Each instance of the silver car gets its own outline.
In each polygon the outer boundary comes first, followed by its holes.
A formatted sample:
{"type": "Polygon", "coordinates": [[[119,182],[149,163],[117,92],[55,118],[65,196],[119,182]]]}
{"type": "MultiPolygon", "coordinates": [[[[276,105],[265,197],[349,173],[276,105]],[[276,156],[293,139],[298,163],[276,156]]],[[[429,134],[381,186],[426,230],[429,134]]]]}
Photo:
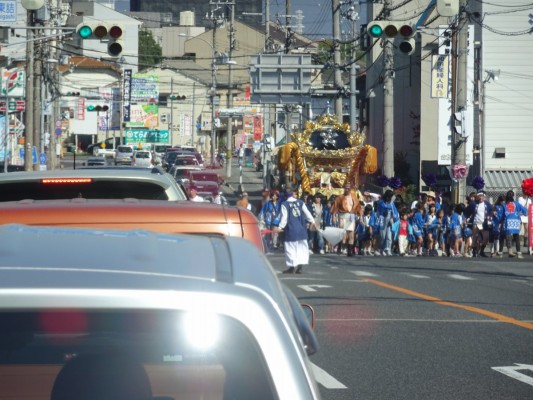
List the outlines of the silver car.
{"type": "Polygon", "coordinates": [[[141,231],[116,231],[13,225],[0,226],[0,335],[2,339],[0,369],[0,398],[92,399],[160,399],[311,400],[320,398],[308,355],[316,350],[317,344],[309,321],[292,293],[281,284],[269,263],[260,251],[244,239],[185,235],[162,235],[141,231]],[[79,257],[86,248],[98,249],[98,257],[79,257]]]}
{"type": "Polygon", "coordinates": [[[131,165],[132,158],[134,151],[133,147],[128,145],[119,145],[115,151],[115,165],[131,165]]]}
{"type": "Polygon", "coordinates": [[[186,195],[172,176],[161,169],[156,167],[151,169],[143,168],[121,167],[108,166],[110,167],[91,167],[83,169],[16,172],[5,174],[0,174],[0,201],[16,201],[28,199],[39,200],[66,199],[82,198],[89,199],[118,199],[129,198],[163,200],[171,201],[188,199],[186,195]]]}
{"type": "Polygon", "coordinates": [[[131,166],[150,168],[154,166],[154,160],[152,154],[150,150],[135,150],[131,159],[131,166]]]}

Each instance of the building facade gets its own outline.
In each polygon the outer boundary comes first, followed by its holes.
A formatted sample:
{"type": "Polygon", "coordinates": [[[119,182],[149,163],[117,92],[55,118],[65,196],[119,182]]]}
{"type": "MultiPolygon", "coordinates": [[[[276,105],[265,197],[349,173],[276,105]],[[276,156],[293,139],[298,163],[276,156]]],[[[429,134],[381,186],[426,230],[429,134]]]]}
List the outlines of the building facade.
{"type": "MultiPolygon", "coordinates": [[[[394,52],[393,85],[395,173],[401,173],[399,161],[406,161],[409,167],[409,176],[421,191],[430,190],[423,178],[429,173],[437,176],[437,190],[448,191],[453,184],[449,170],[453,161],[452,129],[461,130],[466,142],[466,161],[469,171],[466,181],[467,192],[475,190],[471,185],[473,177],[480,176],[485,180],[485,189],[493,200],[510,188],[520,194],[520,182],[526,177],[533,176],[533,160],[530,155],[533,149],[531,95],[533,88],[533,76],[528,72],[533,61],[533,44],[527,8],[528,2],[524,0],[509,6],[467,1],[466,12],[469,21],[467,48],[458,50],[466,53],[466,81],[462,87],[466,92],[466,107],[458,113],[452,113],[453,62],[454,54],[452,31],[457,22],[457,17],[442,17],[425,2],[407,3],[394,0],[389,20],[408,21],[417,26],[415,53],[408,56],[399,54],[396,46],[394,52]],[[441,72],[445,78],[444,91],[436,90],[436,68],[446,66],[441,72]]],[[[378,148],[380,155],[383,150],[383,100],[385,95],[383,85],[384,70],[382,48],[379,43],[370,49],[367,65],[367,91],[365,100],[369,106],[369,123],[367,130],[370,143],[378,148]]],[[[368,4],[368,20],[381,19],[382,4],[368,4]]]]}
{"type": "MultiPolygon", "coordinates": [[[[195,21],[195,25],[200,26],[212,26],[211,21],[211,12],[215,10],[217,16],[224,16],[228,21],[230,18],[230,6],[220,5],[211,5],[212,0],[182,0],[178,1],[166,0],[130,0],[130,9],[134,12],[160,12],[171,13],[172,17],[171,25],[180,25],[178,18],[182,11],[194,11],[195,21]]],[[[247,0],[246,2],[240,1],[235,1],[235,19],[240,20],[244,22],[257,24],[262,22],[263,15],[262,0],[247,0]]]]}

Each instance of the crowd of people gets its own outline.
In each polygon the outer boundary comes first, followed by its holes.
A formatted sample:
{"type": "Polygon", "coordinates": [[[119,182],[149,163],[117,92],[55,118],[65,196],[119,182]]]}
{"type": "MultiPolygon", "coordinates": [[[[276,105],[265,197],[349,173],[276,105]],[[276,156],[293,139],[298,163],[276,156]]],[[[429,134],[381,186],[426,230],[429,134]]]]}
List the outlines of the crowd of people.
{"type": "MultiPolygon", "coordinates": [[[[403,256],[494,257],[502,257],[505,248],[509,257],[523,258],[522,245],[527,247],[527,208],[531,201],[530,197],[522,196],[516,201],[513,190],[499,196],[493,204],[486,199],[486,195],[482,190],[470,193],[463,203],[453,204],[431,191],[419,194],[417,199],[411,203],[406,203],[390,189],[381,194],[361,192],[347,183],[341,195],[327,198],[318,192],[315,196],[305,193],[300,197],[314,221],[305,221],[309,254],[335,253],[340,255],[385,256],[397,255],[403,256]],[[341,228],[343,233],[340,243],[330,243],[325,237],[325,231],[329,227],[341,228]]],[[[265,234],[265,245],[270,253],[284,247],[284,231],[279,228],[282,218],[282,205],[287,198],[286,193],[275,190],[264,190],[260,202],[255,208],[262,229],[265,234]]]]}

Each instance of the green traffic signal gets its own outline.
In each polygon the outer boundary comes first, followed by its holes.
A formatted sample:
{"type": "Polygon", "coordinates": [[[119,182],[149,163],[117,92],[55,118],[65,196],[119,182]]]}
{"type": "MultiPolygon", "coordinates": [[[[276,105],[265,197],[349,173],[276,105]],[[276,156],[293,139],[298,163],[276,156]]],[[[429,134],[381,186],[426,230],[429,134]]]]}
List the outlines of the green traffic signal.
{"type": "Polygon", "coordinates": [[[383,29],[381,25],[376,23],[375,24],[371,24],[369,28],[368,29],[369,34],[374,37],[379,37],[382,35],[383,31],[383,29]]]}
{"type": "Polygon", "coordinates": [[[83,39],[89,38],[92,34],[93,32],[91,27],[87,25],[83,25],[83,26],[79,28],[78,32],[79,36],[83,39]]]}
{"type": "Polygon", "coordinates": [[[94,111],[98,112],[103,111],[107,111],[109,110],[109,106],[107,105],[92,105],[92,104],[87,106],[87,111],[91,112],[94,111]]]}

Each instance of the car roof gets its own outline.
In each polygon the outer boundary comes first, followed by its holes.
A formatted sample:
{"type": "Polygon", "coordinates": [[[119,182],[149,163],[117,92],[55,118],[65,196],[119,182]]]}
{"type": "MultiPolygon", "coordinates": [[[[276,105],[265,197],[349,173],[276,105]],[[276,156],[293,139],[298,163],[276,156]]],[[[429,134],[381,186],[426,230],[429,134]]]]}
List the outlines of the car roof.
{"type": "Polygon", "coordinates": [[[266,257],[246,239],[177,234],[169,235],[142,230],[122,231],[118,230],[30,226],[15,224],[0,225],[0,242],[4,248],[0,263],[0,288],[20,288],[22,283],[25,288],[70,288],[143,289],[201,289],[207,282],[218,283],[222,286],[230,284],[244,284],[258,287],[277,302],[283,301],[280,285],[266,257]],[[95,250],[95,257],[80,256],[80,247],[95,250]]]}
{"type": "MultiPolygon", "coordinates": [[[[106,182],[119,181],[124,184],[130,181],[134,182],[155,184],[161,187],[169,196],[169,200],[179,200],[187,198],[175,181],[174,177],[158,167],[150,168],[133,168],[107,167],[96,167],[80,168],[71,170],[61,169],[41,171],[14,172],[0,175],[0,191],[5,190],[1,185],[12,185],[27,183],[38,183],[48,179],[63,179],[67,178],[74,179],[91,179],[96,182],[106,182]]],[[[123,196],[126,197],[135,197],[133,196],[123,196]]]]}

